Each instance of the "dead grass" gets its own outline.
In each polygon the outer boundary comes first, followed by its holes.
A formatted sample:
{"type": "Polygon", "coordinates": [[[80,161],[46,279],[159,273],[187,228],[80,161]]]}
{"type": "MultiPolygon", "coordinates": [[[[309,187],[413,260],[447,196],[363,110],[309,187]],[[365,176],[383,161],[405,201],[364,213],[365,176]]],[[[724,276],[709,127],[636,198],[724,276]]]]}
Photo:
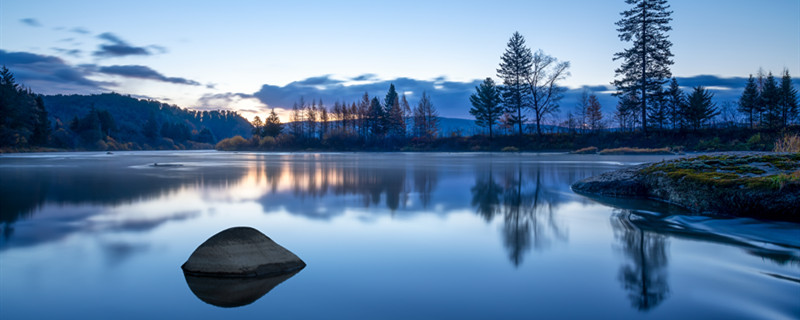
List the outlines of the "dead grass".
{"type": "Polygon", "coordinates": [[[791,135],[787,134],[782,138],[778,139],[775,144],[773,151],[778,152],[800,153],[800,138],[797,134],[791,135]]]}
{"type": "Polygon", "coordinates": [[[633,155],[656,154],[674,154],[668,147],[660,148],[640,148],[620,147],[622,148],[605,149],[601,150],[598,154],[605,155],[633,155]]]}
{"type": "Polygon", "coordinates": [[[598,148],[593,146],[589,146],[591,147],[582,148],[571,152],[573,154],[595,154],[598,152],[598,148]]]}

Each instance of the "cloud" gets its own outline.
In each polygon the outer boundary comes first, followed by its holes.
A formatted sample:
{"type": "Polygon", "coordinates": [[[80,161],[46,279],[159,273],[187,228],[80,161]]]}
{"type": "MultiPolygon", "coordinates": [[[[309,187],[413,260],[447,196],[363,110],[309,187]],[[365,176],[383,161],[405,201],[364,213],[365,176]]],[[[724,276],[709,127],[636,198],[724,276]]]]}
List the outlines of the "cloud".
{"type": "Polygon", "coordinates": [[[32,27],[40,27],[42,26],[40,22],[33,18],[25,18],[18,20],[22,23],[32,27]]]}
{"type": "Polygon", "coordinates": [[[100,45],[99,50],[94,52],[93,55],[99,57],[120,57],[134,55],[151,55],[152,53],[143,47],[132,46],[114,34],[107,32],[97,36],[97,37],[111,43],[100,45]]]}
{"type": "Polygon", "coordinates": [[[78,49],[67,49],[63,48],[53,47],[51,49],[60,54],[66,55],[79,58],[82,55],[82,51],[78,49]]]}
{"type": "Polygon", "coordinates": [[[377,80],[377,75],[369,73],[365,73],[367,74],[364,74],[351,78],[352,81],[368,81],[377,80]]]}
{"type": "Polygon", "coordinates": [[[82,34],[88,34],[91,32],[86,29],[81,27],[76,27],[71,29],[70,30],[70,31],[75,33],[82,34]]]}
{"type": "MultiPolygon", "coordinates": [[[[468,112],[470,107],[469,98],[481,81],[461,82],[448,81],[446,77],[438,77],[431,80],[423,80],[408,78],[400,78],[389,80],[380,80],[373,74],[364,74],[345,80],[332,79],[330,75],[318,76],[296,81],[283,86],[264,84],[259,91],[252,95],[270,107],[289,108],[302,96],[306,102],[321,100],[328,106],[337,101],[351,103],[359,100],[366,91],[372,97],[376,96],[382,101],[390,84],[394,84],[398,92],[412,92],[407,97],[409,102],[413,107],[417,104],[423,91],[427,92],[442,117],[473,119],[468,112]]],[[[692,87],[700,85],[709,88],[714,95],[714,102],[737,101],[747,80],[743,77],[726,78],[712,75],[699,75],[690,77],[682,77],[676,78],[686,94],[690,92],[692,87]]],[[[578,88],[569,88],[559,102],[562,115],[574,110],[582,92],[585,89],[597,95],[604,113],[611,117],[619,100],[611,94],[616,90],[612,85],[589,85],[578,88]]]]}
{"type": "Polygon", "coordinates": [[[360,99],[366,91],[372,97],[376,96],[382,101],[390,85],[394,84],[398,92],[413,92],[406,97],[412,106],[417,104],[423,91],[427,93],[442,116],[468,118],[469,98],[480,81],[476,80],[469,82],[458,82],[448,81],[442,77],[432,80],[420,80],[408,78],[399,78],[392,80],[378,80],[373,74],[364,74],[346,81],[334,79],[327,75],[309,78],[293,82],[283,86],[278,86],[266,84],[257,92],[252,95],[270,107],[285,108],[291,107],[300,97],[304,97],[305,101],[321,100],[329,106],[336,101],[351,103],[360,99]],[[364,81],[370,79],[370,83],[352,83],[356,81],[364,81]]]}
{"type": "Polygon", "coordinates": [[[115,75],[129,78],[133,78],[154,80],[177,84],[191,85],[196,86],[200,85],[200,82],[178,77],[167,77],[156,71],[146,66],[138,65],[115,65],[113,66],[104,66],[97,69],[98,72],[110,75],[115,75]]]}
{"type": "Polygon", "coordinates": [[[81,66],[76,67],[68,64],[60,58],[53,56],[42,55],[25,52],[8,52],[0,49],[0,61],[12,71],[19,82],[39,93],[45,94],[68,93],[96,93],[104,91],[106,87],[114,83],[94,81],[87,78],[93,72],[89,69],[81,66]]]}

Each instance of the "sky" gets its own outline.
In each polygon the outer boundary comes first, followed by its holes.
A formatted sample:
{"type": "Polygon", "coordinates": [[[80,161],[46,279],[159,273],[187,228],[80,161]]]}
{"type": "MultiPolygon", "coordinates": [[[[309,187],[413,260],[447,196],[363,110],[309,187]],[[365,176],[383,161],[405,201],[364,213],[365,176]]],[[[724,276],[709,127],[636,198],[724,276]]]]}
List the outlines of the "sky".
{"type": "MultiPolygon", "coordinates": [[[[629,46],[619,40],[614,23],[620,19],[619,13],[629,7],[624,0],[498,1],[84,1],[0,0],[0,64],[6,65],[23,84],[42,94],[58,94],[114,92],[158,100],[190,109],[233,108],[249,118],[275,108],[281,113],[302,95],[306,101],[321,99],[327,106],[338,100],[353,102],[365,92],[383,98],[391,82],[415,104],[426,90],[443,116],[470,118],[468,97],[482,78],[491,77],[499,82],[495,73],[509,37],[517,30],[524,36],[529,47],[571,63],[570,76],[561,83],[570,89],[561,104],[564,111],[574,108],[576,95],[585,87],[599,94],[605,110],[612,111],[615,100],[608,95],[619,61],[612,61],[613,54],[629,46]]],[[[793,76],[800,75],[800,0],[674,0],[669,2],[673,12],[670,36],[674,56],[673,74],[686,89],[697,83],[713,87],[718,100],[733,100],[744,85],[743,78],[762,70],[779,74],[787,68],[793,76]]]]}

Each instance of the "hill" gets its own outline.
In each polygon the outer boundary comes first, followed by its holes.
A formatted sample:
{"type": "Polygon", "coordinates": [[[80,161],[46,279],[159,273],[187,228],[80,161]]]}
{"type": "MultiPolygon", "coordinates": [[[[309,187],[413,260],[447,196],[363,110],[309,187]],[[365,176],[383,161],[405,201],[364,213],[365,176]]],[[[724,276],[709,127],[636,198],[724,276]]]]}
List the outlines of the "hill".
{"type": "Polygon", "coordinates": [[[114,93],[92,95],[60,95],[42,96],[50,120],[54,125],[52,145],[60,148],[103,149],[175,149],[208,148],[221,139],[238,135],[249,137],[252,127],[247,120],[234,111],[200,111],[186,109],[152,100],[140,99],[114,93]]]}

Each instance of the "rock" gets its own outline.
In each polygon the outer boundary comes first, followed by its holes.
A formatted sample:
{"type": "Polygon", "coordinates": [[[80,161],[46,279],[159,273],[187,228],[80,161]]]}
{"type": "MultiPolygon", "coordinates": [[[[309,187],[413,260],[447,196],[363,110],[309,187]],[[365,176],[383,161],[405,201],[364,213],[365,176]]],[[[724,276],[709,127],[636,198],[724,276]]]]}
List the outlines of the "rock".
{"type": "Polygon", "coordinates": [[[737,155],[703,156],[635,166],[605,173],[576,182],[571,186],[573,191],[585,194],[629,198],[643,198],[661,201],[677,205],[693,213],[721,216],[729,216],[788,221],[800,221],[800,182],[797,175],[800,171],[800,155],[765,154],[767,155],[737,155]]]}
{"type": "Polygon", "coordinates": [[[274,276],[298,271],[305,267],[305,263],[291,252],[276,243],[259,231],[249,227],[235,227],[221,231],[207,240],[196,249],[181,267],[186,274],[193,276],[218,277],[255,277],[274,276]]]}
{"type": "Polygon", "coordinates": [[[195,276],[184,273],[187,284],[192,292],[201,300],[207,303],[215,306],[229,308],[242,306],[250,304],[263,296],[279,284],[295,275],[298,271],[292,272],[271,277],[240,278],[222,277],[211,277],[195,276]]]}

